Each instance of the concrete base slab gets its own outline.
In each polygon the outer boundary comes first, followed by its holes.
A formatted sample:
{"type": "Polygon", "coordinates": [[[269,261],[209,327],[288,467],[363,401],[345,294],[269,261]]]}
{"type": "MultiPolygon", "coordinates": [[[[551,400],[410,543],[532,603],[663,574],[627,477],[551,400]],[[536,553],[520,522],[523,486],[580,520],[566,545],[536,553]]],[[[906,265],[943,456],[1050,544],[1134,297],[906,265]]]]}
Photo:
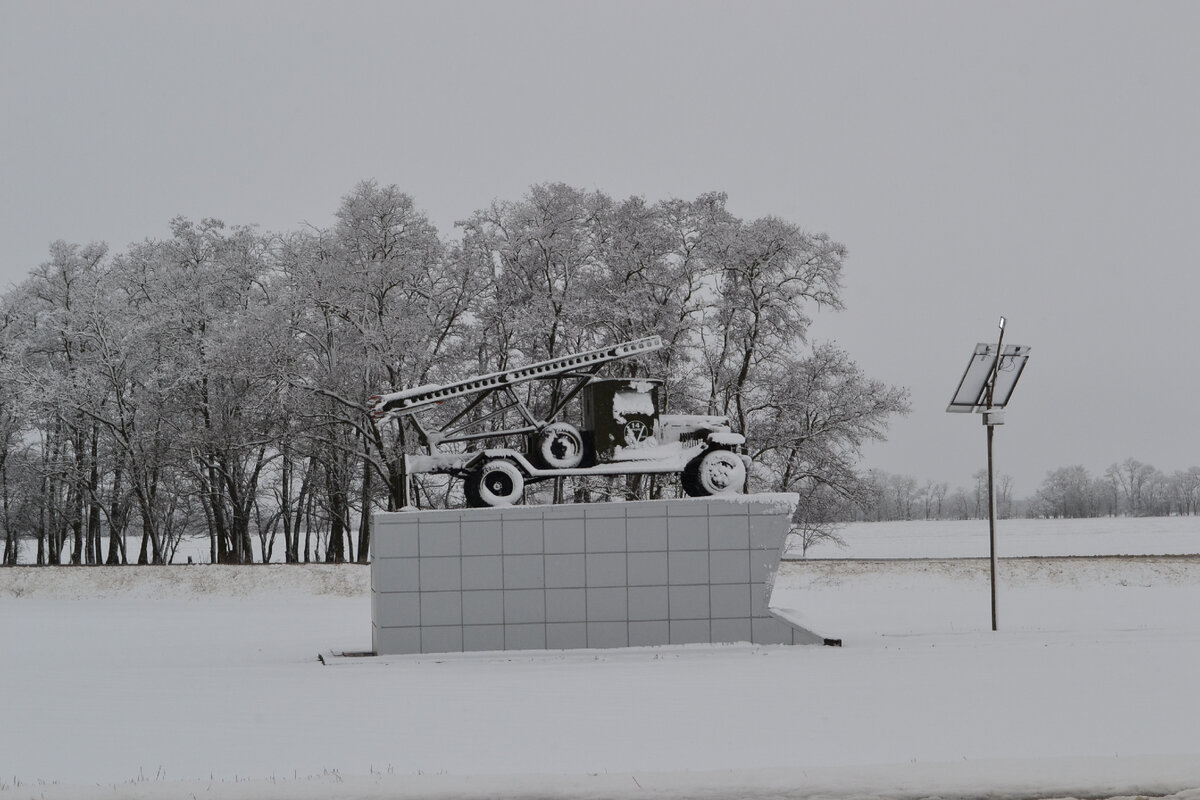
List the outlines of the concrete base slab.
{"type": "Polygon", "coordinates": [[[630,647],[673,644],[745,642],[764,644],[821,643],[822,637],[796,626],[770,609],[771,590],[797,497],[792,493],[636,502],[386,513],[375,515],[371,572],[373,649],[380,654],[630,647]]]}

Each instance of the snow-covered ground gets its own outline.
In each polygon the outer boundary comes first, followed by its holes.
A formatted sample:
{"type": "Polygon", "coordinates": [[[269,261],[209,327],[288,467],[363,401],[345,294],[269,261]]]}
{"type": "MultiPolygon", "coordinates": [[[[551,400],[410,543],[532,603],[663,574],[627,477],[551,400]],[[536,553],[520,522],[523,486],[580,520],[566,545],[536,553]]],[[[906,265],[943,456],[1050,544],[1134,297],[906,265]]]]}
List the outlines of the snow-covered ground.
{"type": "MultiPolygon", "coordinates": [[[[603,651],[505,653],[318,660],[316,654],[369,649],[368,569],[357,565],[0,569],[0,798],[160,797],[275,798],[525,797],[1089,797],[1176,793],[1200,799],[1200,558],[1014,560],[1001,563],[1000,632],[990,631],[987,561],[783,563],[773,598],[820,633],[843,638],[845,647],[690,646],[603,651]]],[[[1198,553],[1200,521],[1114,520],[1092,530],[1063,521],[1020,533],[1018,521],[1001,523],[1004,556],[1044,546],[1063,556],[1103,552],[1198,553]]],[[[843,532],[850,546],[811,556],[914,557],[986,554],[987,522],[855,525],[843,532]],[[970,537],[983,537],[983,552],[962,550],[970,537]]]]}

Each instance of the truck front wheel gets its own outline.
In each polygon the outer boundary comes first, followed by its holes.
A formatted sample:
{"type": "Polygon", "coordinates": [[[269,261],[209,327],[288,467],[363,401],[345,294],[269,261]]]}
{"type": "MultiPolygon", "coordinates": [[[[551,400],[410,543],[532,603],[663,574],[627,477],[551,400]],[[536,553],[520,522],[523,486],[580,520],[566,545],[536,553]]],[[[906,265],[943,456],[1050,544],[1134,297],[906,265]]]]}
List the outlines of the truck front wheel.
{"type": "Polygon", "coordinates": [[[688,462],[681,475],[681,484],[686,494],[696,497],[742,493],[746,478],[746,465],[735,452],[724,449],[710,449],[688,462]]]}

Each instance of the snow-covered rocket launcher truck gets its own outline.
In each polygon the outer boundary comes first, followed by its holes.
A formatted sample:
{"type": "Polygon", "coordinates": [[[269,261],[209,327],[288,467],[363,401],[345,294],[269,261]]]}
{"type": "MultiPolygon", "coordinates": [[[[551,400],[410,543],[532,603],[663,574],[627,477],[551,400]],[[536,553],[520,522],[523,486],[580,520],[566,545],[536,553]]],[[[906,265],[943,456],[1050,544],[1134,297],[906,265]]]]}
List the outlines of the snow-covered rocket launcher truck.
{"type": "Polygon", "coordinates": [[[732,432],[725,416],[660,414],[660,380],[602,378],[596,373],[607,363],[662,349],[661,338],[653,336],[439,385],[426,385],[369,398],[369,408],[377,425],[393,418],[409,422],[426,454],[404,456],[405,485],[410,474],[446,474],[463,480],[466,503],[473,507],[507,506],[521,501],[525,485],[558,477],[671,473],[680,473],[682,489],[692,497],[742,492],[750,459],[744,453],[744,436],[732,432]],[[537,417],[515,389],[528,381],[559,381],[546,414],[537,417]],[[568,407],[580,421],[578,425],[566,421],[568,407]],[[462,443],[479,443],[484,449],[462,449],[462,443]]]}

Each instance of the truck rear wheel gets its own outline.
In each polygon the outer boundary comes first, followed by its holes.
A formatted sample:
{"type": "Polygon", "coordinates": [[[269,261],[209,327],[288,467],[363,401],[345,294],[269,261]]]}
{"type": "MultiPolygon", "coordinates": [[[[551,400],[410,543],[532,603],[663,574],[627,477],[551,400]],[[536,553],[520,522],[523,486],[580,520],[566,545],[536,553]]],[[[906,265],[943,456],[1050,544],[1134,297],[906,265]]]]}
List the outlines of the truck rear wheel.
{"type": "Polygon", "coordinates": [[[496,459],[485,463],[479,470],[467,476],[464,490],[469,504],[477,497],[479,507],[499,507],[508,506],[520,502],[524,487],[524,476],[518,467],[510,461],[502,459],[496,459]]]}
{"type": "Polygon", "coordinates": [[[688,462],[681,476],[681,485],[687,495],[696,497],[742,493],[746,478],[746,465],[735,452],[724,449],[710,449],[688,462]]]}

